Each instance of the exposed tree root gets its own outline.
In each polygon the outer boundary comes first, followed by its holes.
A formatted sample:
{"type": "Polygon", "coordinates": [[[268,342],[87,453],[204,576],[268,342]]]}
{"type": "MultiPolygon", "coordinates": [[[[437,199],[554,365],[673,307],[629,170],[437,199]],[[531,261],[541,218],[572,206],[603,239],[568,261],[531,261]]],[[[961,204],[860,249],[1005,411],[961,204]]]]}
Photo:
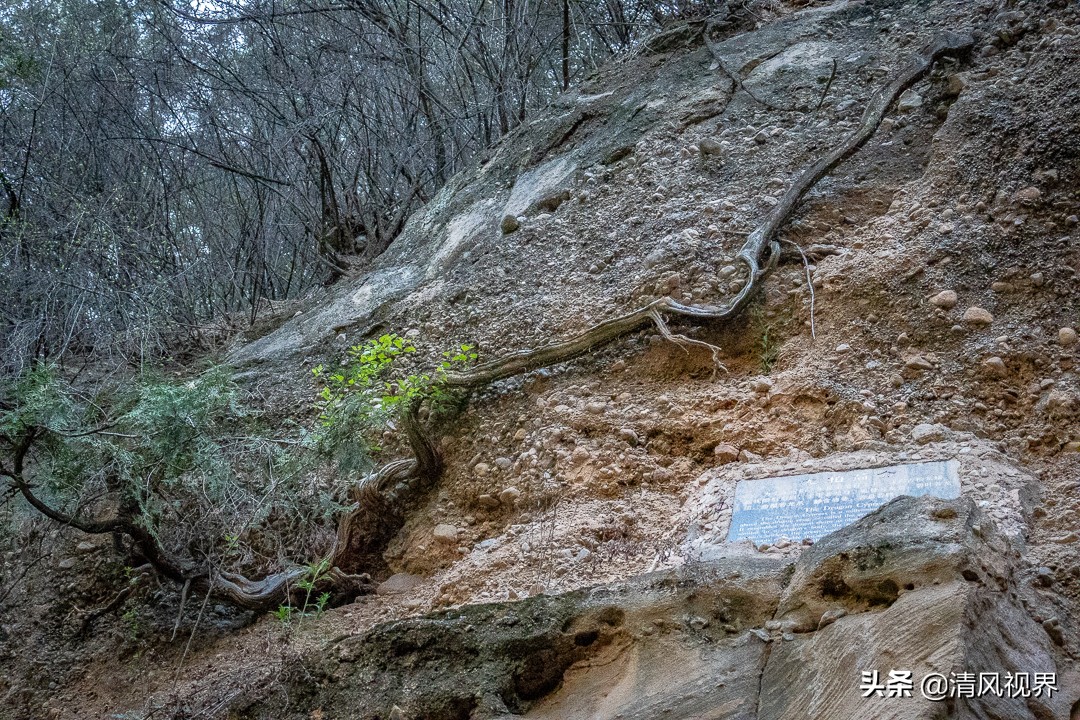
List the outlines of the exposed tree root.
{"type": "Polygon", "coordinates": [[[665,314],[684,317],[696,322],[728,320],[743,310],[779,257],[780,247],[776,233],[792,214],[801,198],[833,168],[863,145],[874,133],[883,119],[887,109],[901,93],[926,73],[935,61],[944,55],[967,51],[975,42],[969,35],[945,33],[923,49],[885,86],[872,95],[857,129],[823,157],[797,175],[794,181],[763,221],[749,233],[737,256],[749,269],[746,282],[735,298],[724,307],[683,305],[665,296],[626,314],[601,322],[568,339],[535,349],[522,350],[479,365],[466,372],[448,374],[445,387],[467,389],[478,387],[532,370],[573,359],[637,330],[665,314]]]}
{"type": "MultiPolygon", "coordinates": [[[[724,306],[685,305],[665,296],[622,315],[602,321],[569,338],[534,349],[521,350],[478,365],[464,372],[448,373],[442,384],[445,389],[469,390],[530,371],[577,358],[651,324],[655,326],[663,337],[684,347],[690,345],[708,348],[719,368],[718,347],[670,332],[666,317],[684,318],[693,323],[709,324],[734,318],[745,308],[779,258],[781,245],[776,235],[806,193],[834,167],[857,150],[875,133],[891,103],[907,88],[926,73],[939,57],[968,51],[975,41],[967,34],[944,33],[919,52],[891,81],[872,95],[857,129],[818,161],[801,171],[770,213],[747,236],[736,257],[747,267],[746,281],[736,296],[724,306]]],[[[330,558],[330,569],[316,591],[331,590],[339,603],[372,589],[369,573],[385,569],[382,552],[404,523],[403,509],[439,479],[442,463],[437,449],[422,428],[418,416],[420,401],[415,401],[405,411],[402,422],[414,457],[391,462],[364,478],[355,494],[356,507],[341,519],[336,544],[330,558]]],[[[131,537],[138,550],[160,575],[250,610],[262,612],[294,599],[296,584],[310,571],[306,567],[297,567],[256,580],[232,573],[211,571],[192,562],[178,559],[167,553],[147,530],[124,516],[108,521],[87,520],[66,515],[40,500],[23,476],[23,460],[34,439],[32,431],[16,451],[14,468],[0,470],[31,505],[52,519],[88,533],[122,533],[131,537]]]]}

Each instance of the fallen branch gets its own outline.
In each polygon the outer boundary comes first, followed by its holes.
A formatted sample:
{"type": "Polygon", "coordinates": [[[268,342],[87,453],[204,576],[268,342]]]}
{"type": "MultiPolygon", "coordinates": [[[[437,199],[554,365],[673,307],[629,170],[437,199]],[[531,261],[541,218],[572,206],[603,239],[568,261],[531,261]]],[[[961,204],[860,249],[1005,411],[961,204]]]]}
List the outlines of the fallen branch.
{"type": "Polygon", "coordinates": [[[836,58],[831,58],[831,70],[830,75],[824,87],[821,95],[815,108],[815,111],[821,108],[835,79],[837,68],[837,63],[836,58]]]}

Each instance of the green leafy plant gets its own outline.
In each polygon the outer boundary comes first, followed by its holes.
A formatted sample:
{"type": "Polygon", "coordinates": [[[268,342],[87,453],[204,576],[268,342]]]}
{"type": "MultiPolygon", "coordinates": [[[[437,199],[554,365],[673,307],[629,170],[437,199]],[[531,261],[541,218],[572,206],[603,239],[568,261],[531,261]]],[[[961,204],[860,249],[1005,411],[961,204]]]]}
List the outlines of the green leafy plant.
{"type": "Polygon", "coordinates": [[[316,402],[319,413],[319,427],[314,439],[323,453],[335,459],[341,472],[370,467],[370,456],[378,452],[380,448],[366,439],[373,430],[383,427],[395,413],[419,399],[426,400],[434,411],[442,410],[450,403],[450,396],[443,387],[442,381],[451,370],[473,362],[479,357],[472,345],[462,344],[456,350],[444,352],[443,359],[431,373],[402,372],[398,361],[417,351],[412,341],[395,334],[384,334],[378,338],[350,347],[343,365],[333,372],[321,364],[313,369],[313,376],[320,385],[316,402]]]}
{"type": "Polygon", "coordinates": [[[473,346],[462,343],[457,351],[444,351],[443,357],[433,374],[412,374],[394,382],[385,383],[386,393],[380,399],[382,405],[389,409],[399,405],[405,405],[417,398],[427,398],[437,410],[448,402],[448,395],[443,386],[443,381],[448,373],[456,368],[466,366],[479,358],[473,346]]]}
{"type": "Polygon", "coordinates": [[[753,337],[756,337],[754,350],[756,354],[760,374],[770,375],[779,358],[780,352],[780,343],[778,339],[780,324],[766,318],[765,313],[761,306],[757,305],[752,308],[750,314],[753,337]]]}
{"type": "MultiPolygon", "coordinates": [[[[349,478],[330,477],[313,482],[315,460],[297,423],[282,423],[272,430],[225,368],[213,368],[188,378],[145,372],[108,385],[74,385],[55,368],[42,365],[0,386],[0,466],[11,472],[18,447],[28,436],[33,441],[22,474],[0,478],[2,489],[24,483],[41,503],[59,514],[93,526],[137,527],[132,545],[123,545],[121,562],[133,563],[133,555],[144,557],[147,546],[156,554],[195,567],[210,561],[242,574],[254,557],[288,556],[304,552],[303,538],[341,508],[349,478]],[[134,546],[138,534],[143,550],[134,546]]],[[[8,506],[18,513],[36,512],[30,504],[19,500],[8,506]]]]}
{"type": "Polygon", "coordinates": [[[385,334],[376,339],[350,347],[347,351],[347,359],[341,370],[329,371],[321,364],[313,369],[313,375],[324,384],[318,394],[320,401],[320,421],[323,427],[330,427],[342,420],[344,414],[357,410],[353,399],[362,398],[370,406],[374,406],[371,390],[399,356],[414,353],[416,349],[412,342],[396,334],[385,334]]]}
{"type": "Polygon", "coordinates": [[[130,608],[123,613],[121,618],[127,626],[128,634],[128,640],[133,643],[139,640],[143,633],[143,627],[138,615],[138,611],[134,608],[130,608]]]}
{"type": "Polygon", "coordinates": [[[297,588],[305,592],[303,603],[299,608],[289,604],[282,604],[274,613],[275,617],[286,627],[290,626],[294,618],[298,618],[301,624],[306,617],[320,617],[327,608],[331,596],[330,592],[322,592],[312,602],[312,594],[318,585],[329,578],[330,558],[325,558],[307,566],[305,574],[297,581],[297,588]]]}
{"type": "Polygon", "coordinates": [[[278,607],[273,613],[276,619],[284,626],[288,627],[291,623],[293,608],[289,605],[285,604],[278,607]]]}
{"type": "Polygon", "coordinates": [[[376,339],[350,347],[347,351],[345,363],[337,370],[329,370],[323,365],[316,366],[311,373],[321,386],[317,392],[318,428],[309,439],[320,454],[334,461],[340,473],[368,470],[372,464],[371,457],[380,449],[369,441],[370,430],[383,425],[388,417],[388,409],[383,404],[385,376],[397,358],[416,352],[415,346],[405,338],[392,334],[385,334],[376,339]]]}
{"type": "MultiPolygon", "coordinates": [[[[317,585],[326,578],[330,567],[330,558],[325,558],[315,563],[307,566],[307,571],[297,584],[299,588],[305,591],[305,597],[300,612],[301,619],[309,614],[309,607],[311,607],[311,595],[317,585]]],[[[326,599],[315,611],[316,616],[321,614],[329,597],[328,593],[326,599]]]]}

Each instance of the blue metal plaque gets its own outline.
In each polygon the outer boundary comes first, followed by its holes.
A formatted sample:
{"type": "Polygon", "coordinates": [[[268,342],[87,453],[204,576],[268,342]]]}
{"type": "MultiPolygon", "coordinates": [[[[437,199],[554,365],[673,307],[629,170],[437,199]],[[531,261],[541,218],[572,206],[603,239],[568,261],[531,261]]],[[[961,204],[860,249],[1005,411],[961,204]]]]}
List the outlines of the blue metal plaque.
{"type": "Polygon", "coordinates": [[[739,481],[736,486],[731,524],[727,536],[729,541],[749,539],[756,544],[773,543],[782,538],[798,541],[808,538],[814,541],[855,521],[896,497],[903,495],[918,496],[927,494],[946,499],[959,497],[960,485],[956,462],[951,460],[854,470],[739,481]]]}

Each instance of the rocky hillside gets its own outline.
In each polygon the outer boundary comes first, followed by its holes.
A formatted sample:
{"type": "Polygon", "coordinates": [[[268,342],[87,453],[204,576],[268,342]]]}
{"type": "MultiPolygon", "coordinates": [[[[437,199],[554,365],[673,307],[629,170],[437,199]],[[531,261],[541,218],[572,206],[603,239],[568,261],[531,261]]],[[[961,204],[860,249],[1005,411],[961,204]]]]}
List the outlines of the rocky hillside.
{"type": "MultiPolygon", "coordinates": [[[[802,172],[856,129],[869,98],[940,32],[971,33],[973,49],[940,61],[893,105],[869,142],[814,186],[781,231],[783,253],[752,303],[734,321],[697,324],[671,319],[671,330],[721,351],[642,330],[574,360],[501,381],[472,394],[467,409],[438,432],[446,469],[438,485],[411,510],[387,549],[379,592],[310,621],[285,638],[273,617],[184,646],[165,643],[117,667],[87,656],[47,693],[34,683],[34,662],[0,633],[13,671],[0,685],[13,717],[167,717],[483,720],[512,718],[1076,718],[1080,715],[1080,378],[1077,374],[1080,274],[1080,12],[1075,4],[1042,0],[776,2],[768,15],[734,11],[719,23],[680,25],[602,71],[492,149],[481,165],[455,178],[417,215],[371,271],[282,316],[273,332],[239,339],[228,356],[250,383],[281,405],[298,402],[314,363],[337,360],[347,346],[391,330],[414,340],[420,365],[467,341],[487,360],[564,339],[664,295],[688,305],[723,305],[747,282],[738,248],[802,172]],[[726,542],[733,488],[738,480],[948,458],[959,463],[960,499],[902,498],[814,544],[783,537],[761,546],[726,542]],[[945,699],[861,697],[862,671],[1056,673],[1057,693],[945,699]]],[[[389,432],[385,451],[406,454],[405,439],[389,432]]]]}

